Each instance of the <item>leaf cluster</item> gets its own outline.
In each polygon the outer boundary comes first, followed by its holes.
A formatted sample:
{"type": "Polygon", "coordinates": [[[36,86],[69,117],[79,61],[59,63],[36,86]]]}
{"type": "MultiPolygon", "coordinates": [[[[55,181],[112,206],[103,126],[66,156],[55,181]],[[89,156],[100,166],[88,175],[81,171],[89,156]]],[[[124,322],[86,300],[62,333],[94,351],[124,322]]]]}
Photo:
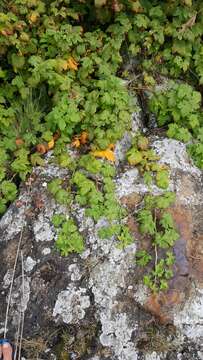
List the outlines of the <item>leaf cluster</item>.
{"type": "Polygon", "coordinates": [[[81,171],[76,171],[72,179],[72,184],[76,185],[77,189],[75,199],[79,204],[86,207],[86,215],[92,217],[96,222],[99,218],[104,217],[111,221],[113,220],[120,219],[124,213],[124,209],[120,205],[117,200],[115,194],[115,187],[113,182],[110,177],[105,177],[103,180],[103,185],[100,190],[96,185],[93,180],[88,179],[81,171]]]}
{"type": "Polygon", "coordinates": [[[149,238],[154,252],[154,257],[144,249],[140,249],[136,254],[136,264],[143,267],[150,265],[148,272],[143,278],[144,284],[150,288],[153,292],[162,291],[168,289],[168,282],[173,275],[172,266],[175,260],[172,250],[175,241],[179,238],[179,234],[175,228],[172,216],[168,211],[162,211],[166,208],[171,205],[174,200],[174,194],[168,192],[163,195],[157,196],[147,195],[145,198],[145,205],[144,209],[140,210],[137,215],[137,219],[139,224],[139,228],[141,233],[149,238]]]}
{"type": "Polygon", "coordinates": [[[133,145],[127,153],[127,160],[130,165],[138,166],[139,172],[144,175],[144,180],[147,185],[151,185],[154,179],[157,186],[163,189],[167,189],[169,184],[169,177],[168,168],[164,165],[160,164],[156,161],[160,159],[156,154],[153,149],[150,148],[148,138],[140,134],[136,135],[133,140],[133,145]]]}
{"type": "Polygon", "coordinates": [[[75,224],[74,220],[72,218],[66,219],[63,215],[59,214],[55,214],[52,219],[52,221],[54,225],[58,230],[58,234],[56,242],[56,248],[60,251],[61,255],[66,256],[70,253],[74,252],[77,253],[82,253],[84,250],[84,243],[83,238],[79,232],[76,225],[75,224]]]}
{"type": "Polygon", "coordinates": [[[105,148],[111,143],[115,143],[130,126],[131,112],[133,107],[127,90],[122,81],[118,78],[116,73],[122,61],[120,51],[124,36],[123,30],[117,35],[109,31],[104,31],[94,26],[90,30],[84,27],[82,19],[91,21],[91,16],[97,12],[89,1],[81,3],[80,1],[73,2],[53,1],[20,1],[14,0],[12,6],[5,2],[0,11],[0,106],[0,151],[6,151],[7,160],[1,164],[0,171],[1,176],[8,180],[10,174],[15,174],[23,180],[30,171],[33,165],[42,165],[43,161],[36,151],[38,144],[46,145],[51,139],[55,133],[60,131],[60,136],[58,150],[61,164],[67,163],[61,155],[59,148],[63,148],[65,143],[70,142],[72,137],[84,130],[88,131],[90,143],[94,143],[97,147],[105,148]]]}
{"type": "Polygon", "coordinates": [[[5,209],[6,209],[6,205],[14,200],[15,200],[17,193],[17,188],[14,182],[6,180],[5,180],[0,183],[0,214],[4,213],[5,209]]]}
{"type": "Polygon", "coordinates": [[[110,226],[100,228],[98,232],[99,237],[102,239],[109,239],[113,237],[114,237],[117,239],[118,243],[118,245],[117,245],[119,249],[123,249],[127,246],[133,243],[134,241],[133,237],[130,232],[128,226],[116,223],[117,224],[108,225],[110,226]]]}
{"type": "Polygon", "coordinates": [[[48,185],[48,189],[58,203],[62,205],[68,205],[71,203],[72,197],[70,190],[70,186],[69,188],[64,182],[63,184],[63,180],[59,178],[55,178],[57,179],[53,179],[48,185]]]}
{"type": "MultiPolygon", "coordinates": [[[[203,83],[202,41],[203,25],[200,0],[194,2],[178,0],[170,2],[118,0],[72,1],[27,1],[14,0],[12,3],[3,1],[0,5],[0,153],[5,152],[6,160],[0,160],[0,181],[8,181],[14,175],[23,180],[35,165],[43,165],[43,160],[36,150],[38,144],[46,145],[57,131],[61,131],[57,147],[60,162],[64,167],[67,163],[61,151],[74,135],[84,131],[88,131],[90,143],[102,149],[119,139],[130,126],[131,112],[135,107],[124,84],[117,75],[122,62],[122,54],[126,51],[135,58],[136,70],[142,75],[144,84],[150,87],[154,85],[157,72],[174,77],[182,76],[192,84],[203,83]]],[[[202,157],[201,142],[198,138],[198,129],[201,125],[202,115],[199,110],[200,96],[188,86],[181,86],[175,90],[167,100],[159,99],[158,112],[162,123],[173,117],[178,126],[169,128],[169,135],[188,142],[191,132],[197,139],[189,150],[198,166],[202,166],[202,157]],[[174,99],[179,101],[174,105],[174,99]]],[[[143,153],[136,148],[129,156],[131,162],[141,164],[149,161],[152,155],[149,151],[142,149],[143,153]]],[[[157,175],[157,183],[165,189],[167,183],[167,172],[157,175]]],[[[151,182],[151,170],[146,169],[145,179],[147,183],[151,182]]]]}
{"type": "Polygon", "coordinates": [[[190,85],[182,83],[175,83],[173,82],[170,89],[156,93],[150,100],[150,109],[156,114],[158,123],[161,126],[167,124],[169,125],[167,133],[168,136],[177,140],[185,142],[189,142],[193,139],[194,144],[193,144],[188,147],[190,155],[191,155],[195,163],[198,167],[202,168],[203,157],[202,154],[202,148],[203,140],[201,135],[203,127],[203,113],[201,109],[201,96],[200,92],[194,90],[190,85]]]}
{"type": "MultiPolygon", "coordinates": [[[[131,18],[127,34],[129,52],[137,58],[137,66],[145,72],[146,82],[147,85],[153,85],[153,78],[157,72],[169,76],[174,77],[194,78],[201,84],[203,80],[202,46],[203,22],[201,14],[202,5],[201,1],[187,1],[176,0],[162,2],[152,1],[142,2],[142,8],[131,18]]],[[[116,20],[124,24],[128,21],[126,14],[119,14],[116,20]]]]}

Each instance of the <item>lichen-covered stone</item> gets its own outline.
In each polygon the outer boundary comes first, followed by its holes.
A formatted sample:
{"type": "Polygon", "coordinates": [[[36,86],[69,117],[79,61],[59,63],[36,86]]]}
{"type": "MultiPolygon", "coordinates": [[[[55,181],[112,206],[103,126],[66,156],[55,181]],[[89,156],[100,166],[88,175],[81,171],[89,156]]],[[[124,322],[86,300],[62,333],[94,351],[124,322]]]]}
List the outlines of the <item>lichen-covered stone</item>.
{"type": "MultiPolygon", "coordinates": [[[[0,332],[3,332],[8,295],[18,243],[22,232],[22,241],[21,248],[23,252],[25,276],[24,283],[25,291],[22,303],[22,272],[20,258],[17,264],[9,314],[8,335],[13,340],[17,331],[17,325],[20,311],[25,310],[24,338],[34,340],[40,336],[47,344],[47,351],[40,354],[42,360],[54,358],[55,345],[61,341],[62,337],[67,336],[65,351],[70,359],[107,360],[202,360],[203,326],[203,287],[202,275],[203,271],[202,230],[202,191],[201,172],[191,163],[184,145],[176,141],[157,137],[151,139],[151,143],[157,153],[161,155],[160,161],[170,165],[170,189],[175,191],[177,195],[176,203],[170,210],[181,236],[174,248],[176,259],[176,271],[171,283],[170,292],[153,298],[143,284],[135,260],[139,239],[133,213],[140,204],[148,189],[136,168],[131,168],[126,163],[119,169],[119,164],[125,157],[125,153],[129,145],[130,137],[117,147],[117,164],[118,174],[115,179],[117,197],[128,208],[131,215],[127,221],[135,237],[135,242],[123,250],[119,250],[115,239],[99,239],[98,232],[99,228],[109,223],[105,218],[95,223],[92,219],[85,216],[85,211],[78,204],[73,205],[71,210],[79,230],[85,237],[85,251],[81,254],[72,254],[67,257],[61,257],[55,247],[56,233],[51,220],[54,213],[69,214],[70,209],[56,204],[48,192],[47,184],[52,178],[59,177],[69,179],[69,171],[58,167],[50,163],[50,154],[44,168],[39,167],[33,170],[31,187],[23,185],[18,200],[12,204],[0,222],[0,249],[2,256],[0,273],[1,277],[0,307],[0,332]]],[[[159,194],[163,191],[153,185],[151,191],[155,194],[159,194]]],[[[26,359],[31,360],[29,353],[24,350],[26,359]]]]}
{"type": "Polygon", "coordinates": [[[53,317],[56,317],[60,319],[65,323],[68,324],[72,324],[77,323],[84,318],[85,314],[85,309],[86,309],[90,306],[90,302],[89,297],[86,293],[86,289],[81,288],[77,289],[74,287],[70,287],[65,290],[60,292],[58,295],[53,311],[53,317]]]}

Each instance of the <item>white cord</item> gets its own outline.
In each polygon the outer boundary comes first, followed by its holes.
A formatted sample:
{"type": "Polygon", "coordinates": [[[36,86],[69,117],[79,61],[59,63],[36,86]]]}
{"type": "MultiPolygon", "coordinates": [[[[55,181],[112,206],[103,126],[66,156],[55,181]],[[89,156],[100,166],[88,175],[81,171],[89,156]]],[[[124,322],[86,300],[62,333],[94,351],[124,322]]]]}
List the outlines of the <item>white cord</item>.
{"type": "Polygon", "coordinates": [[[21,250],[21,255],[22,273],[22,288],[21,305],[22,309],[21,310],[22,320],[21,325],[20,338],[19,347],[18,360],[22,359],[21,358],[22,340],[23,336],[24,324],[24,314],[25,312],[24,308],[25,290],[25,285],[24,268],[24,264],[23,253],[21,250]]]}
{"type": "Polygon", "coordinates": [[[9,292],[8,301],[7,305],[6,314],[4,330],[4,338],[6,338],[7,331],[8,317],[10,307],[12,291],[13,287],[14,279],[16,270],[17,262],[19,254],[20,248],[21,245],[23,232],[24,228],[24,223],[20,233],[20,237],[19,239],[18,246],[15,259],[13,270],[12,278],[10,287],[9,292]]]}
{"type": "MultiPolygon", "coordinates": [[[[14,263],[12,277],[9,292],[7,307],[6,312],[4,330],[4,340],[6,337],[7,332],[8,318],[11,301],[11,298],[13,287],[16,270],[17,264],[18,259],[22,241],[24,228],[25,226],[25,218],[22,226],[18,243],[18,245],[14,263]]],[[[24,270],[23,257],[21,253],[22,270],[23,292],[23,297],[24,295],[24,270]]],[[[30,185],[28,191],[28,196],[26,200],[25,207],[25,212],[27,209],[28,201],[30,194],[30,185]]],[[[19,335],[21,318],[21,313],[20,313],[17,336],[17,344],[19,335]]],[[[24,325],[24,312],[23,314],[23,318],[22,320],[24,325]]],[[[21,325],[21,335],[23,330],[21,325]]],[[[21,343],[22,345],[22,341],[21,339],[21,343]]]]}

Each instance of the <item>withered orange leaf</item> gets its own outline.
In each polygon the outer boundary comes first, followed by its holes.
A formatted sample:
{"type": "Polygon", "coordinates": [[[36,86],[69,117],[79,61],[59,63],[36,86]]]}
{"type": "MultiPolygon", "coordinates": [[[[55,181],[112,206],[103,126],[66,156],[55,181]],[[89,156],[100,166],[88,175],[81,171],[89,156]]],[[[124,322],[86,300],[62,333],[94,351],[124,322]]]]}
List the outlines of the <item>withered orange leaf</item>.
{"type": "Polygon", "coordinates": [[[17,146],[23,145],[24,143],[24,141],[20,138],[16,138],[15,142],[17,146]]]}
{"type": "Polygon", "coordinates": [[[71,69],[72,70],[77,70],[78,68],[78,64],[75,60],[74,58],[70,57],[67,62],[67,68],[71,69]]]}
{"type": "Polygon", "coordinates": [[[77,148],[80,147],[80,141],[78,137],[75,137],[71,144],[72,146],[77,148]]]}
{"type": "Polygon", "coordinates": [[[96,157],[103,158],[104,158],[110,161],[115,162],[115,155],[113,151],[111,149],[107,148],[106,150],[97,150],[92,152],[92,155],[96,157]]]}
{"type": "Polygon", "coordinates": [[[47,152],[48,148],[46,145],[42,144],[38,144],[36,147],[37,151],[42,154],[45,154],[47,152]]]}
{"type": "Polygon", "coordinates": [[[180,33],[184,33],[187,29],[193,27],[193,26],[195,23],[197,15],[197,13],[189,19],[186,23],[184,23],[179,31],[180,33]]]}
{"type": "Polygon", "coordinates": [[[62,59],[58,59],[57,62],[57,66],[56,66],[58,70],[63,71],[61,70],[66,70],[70,67],[68,67],[68,62],[67,61],[62,59]]]}
{"type": "Polygon", "coordinates": [[[88,133],[85,131],[84,131],[79,135],[77,135],[74,137],[72,142],[71,145],[77,148],[81,146],[82,145],[86,144],[88,140],[88,133]]]}
{"type": "Polygon", "coordinates": [[[79,137],[80,143],[83,145],[87,143],[88,139],[88,133],[85,131],[83,131],[79,137]]]}

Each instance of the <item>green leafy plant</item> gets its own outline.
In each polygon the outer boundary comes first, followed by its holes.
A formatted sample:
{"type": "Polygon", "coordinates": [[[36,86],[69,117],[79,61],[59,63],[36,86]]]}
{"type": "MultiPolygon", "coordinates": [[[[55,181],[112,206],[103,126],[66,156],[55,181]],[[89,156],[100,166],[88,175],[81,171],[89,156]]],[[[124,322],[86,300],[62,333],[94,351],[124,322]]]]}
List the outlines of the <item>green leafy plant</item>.
{"type": "Polygon", "coordinates": [[[138,266],[145,267],[149,265],[147,274],[143,277],[144,284],[154,292],[163,291],[168,289],[168,282],[173,276],[173,266],[175,259],[172,250],[174,243],[179,237],[179,235],[175,228],[173,219],[170,213],[163,210],[170,205],[174,200],[174,193],[166,193],[163,195],[157,196],[147,195],[145,198],[145,208],[139,211],[137,217],[141,233],[149,238],[155,255],[148,253],[146,249],[140,249],[136,254],[136,262],[138,266]]]}
{"type": "MultiPolygon", "coordinates": [[[[203,168],[203,149],[201,97],[199,87],[203,82],[203,49],[202,45],[203,27],[202,6],[201,1],[179,0],[158,2],[154,0],[150,1],[101,0],[71,1],[25,1],[13,0],[12,4],[3,0],[0,5],[0,206],[0,213],[4,213],[8,204],[16,198],[19,179],[24,181],[34,166],[44,166],[43,154],[53,147],[54,163],[68,169],[69,179],[53,179],[48,186],[48,190],[59,204],[67,205],[71,214],[73,203],[78,203],[85,208],[85,214],[92,217],[95,222],[104,217],[108,222],[109,226],[101,228],[97,234],[102,238],[116,238],[118,247],[123,249],[134,241],[126,222],[127,211],[117,200],[113,178],[116,174],[116,167],[103,160],[96,160],[93,155],[95,149],[105,149],[122,137],[124,132],[130,129],[132,112],[136,107],[124,81],[120,77],[128,80],[130,91],[139,92],[139,99],[146,99],[146,91],[154,91],[154,87],[159,80],[161,74],[176,79],[166,91],[156,92],[147,105],[146,116],[150,110],[156,114],[159,126],[168,126],[167,135],[177,140],[186,142],[188,150],[197,166],[203,168]],[[83,144],[78,150],[76,159],[67,153],[66,144],[83,131],[88,134],[88,142],[83,144]],[[132,69],[125,69],[126,53],[132,60],[132,69]]],[[[166,192],[159,196],[145,195],[144,205],[137,215],[141,234],[151,241],[152,255],[142,248],[136,255],[137,265],[151,269],[144,277],[144,283],[153,291],[166,290],[171,277],[174,260],[172,248],[178,236],[168,209],[175,200],[175,195],[167,190],[169,183],[169,172],[167,167],[158,163],[159,158],[151,148],[147,137],[137,133],[132,142],[132,146],[127,153],[128,163],[132,166],[137,166],[146,183],[149,187],[154,183],[166,192]]],[[[57,230],[56,246],[63,256],[73,252],[81,253],[84,248],[84,242],[73,219],[56,214],[53,218],[53,223],[57,230]]]]}
{"type": "MultiPolygon", "coordinates": [[[[74,187],[74,191],[70,199],[70,189],[64,188],[66,186],[66,182],[61,179],[53,179],[48,185],[48,189],[58,203],[69,205],[70,201],[78,203],[85,208],[85,215],[92,217],[96,222],[101,218],[106,218],[109,222],[109,226],[100,229],[99,234],[102,238],[108,238],[115,236],[118,242],[118,247],[123,248],[133,242],[133,238],[127,226],[120,224],[127,211],[119,204],[115,194],[115,186],[112,178],[115,174],[115,168],[104,160],[97,160],[90,155],[82,155],[75,163],[74,171],[72,168],[72,176],[70,182],[71,187],[74,187]]],[[[57,223],[58,218],[54,219],[57,223]]]]}
{"type": "Polygon", "coordinates": [[[201,169],[203,169],[203,142],[200,142],[198,141],[192,144],[188,145],[188,151],[193,159],[195,164],[201,169]]]}
{"type": "Polygon", "coordinates": [[[117,223],[118,224],[113,224],[99,229],[98,234],[100,238],[105,239],[112,238],[113,236],[117,239],[118,243],[118,245],[117,245],[119,249],[123,249],[127,246],[133,243],[134,241],[133,237],[129,230],[128,226],[119,224],[117,223]]]}
{"type": "Polygon", "coordinates": [[[156,93],[150,101],[150,109],[155,112],[157,116],[158,124],[162,126],[171,122],[175,122],[177,124],[190,130],[195,133],[196,129],[201,125],[201,117],[202,117],[200,109],[201,98],[201,94],[193,89],[190,85],[186,84],[180,84],[172,82],[170,89],[164,92],[156,93]]]}
{"type": "Polygon", "coordinates": [[[192,137],[192,136],[188,129],[183,127],[181,127],[174,123],[175,124],[169,124],[169,128],[167,132],[167,136],[171,138],[173,138],[179,141],[186,142],[186,143],[190,141],[192,137]]]}
{"type": "Polygon", "coordinates": [[[143,174],[145,183],[148,185],[152,184],[154,179],[155,179],[157,186],[164,189],[167,189],[169,184],[169,175],[167,167],[157,162],[160,158],[156,154],[149,146],[149,142],[148,138],[138,133],[132,140],[132,146],[127,153],[127,159],[129,164],[133,166],[137,166],[141,174],[143,174]]]}
{"type": "MultiPolygon", "coordinates": [[[[113,34],[113,29],[105,32],[101,28],[85,30],[85,21],[89,20],[91,4],[78,1],[74,3],[42,1],[36,3],[14,1],[12,6],[5,3],[0,9],[0,76],[1,80],[0,93],[0,150],[5,151],[6,161],[1,162],[0,171],[0,176],[7,179],[14,174],[24,180],[31,170],[32,166],[43,165],[43,160],[38,152],[38,146],[42,154],[48,150],[47,143],[53,140],[54,133],[60,133],[60,138],[55,145],[59,164],[63,166],[75,166],[64,157],[64,144],[70,142],[73,136],[84,130],[88,132],[89,141],[95,147],[106,148],[110,143],[114,143],[130,125],[131,113],[134,106],[123,82],[116,74],[122,60],[120,51],[125,34],[120,25],[120,34],[113,34]]],[[[93,4],[93,12],[98,22],[96,7],[93,4]]]]}
{"type": "Polygon", "coordinates": [[[78,253],[82,253],[84,250],[84,243],[83,238],[79,232],[75,223],[73,219],[66,219],[63,215],[59,214],[57,214],[53,216],[52,221],[54,225],[58,230],[58,234],[56,242],[56,248],[60,251],[61,255],[66,256],[70,253],[74,252],[78,253]]]}
{"type": "Polygon", "coordinates": [[[5,212],[6,207],[7,203],[9,203],[15,200],[17,193],[17,189],[16,184],[11,181],[5,180],[1,182],[0,187],[0,214],[5,212]]]}
{"type": "Polygon", "coordinates": [[[136,252],[136,259],[137,257],[136,263],[140,266],[144,267],[145,266],[151,261],[152,257],[146,250],[140,250],[136,252]]]}
{"type": "Polygon", "coordinates": [[[150,101],[150,109],[157,115],[158,125],[170,124],[167,133],[168,136],[184,142],[189,142],[192,138],[196,139],[194,144],[189,145],[188,148],[190,154],[194,160],[195,164],[201,168],[203,163],[202,148],[202,140],[201,135],[203,123],[203,114],[201,108],[201,94],[193,89],[189,84],[181,84],[173,82],[169,90],[155,94],[150,101]]]}
{"type": "Polygon", "coordinates": [[[145,234],[154,235],[156,231],[156,225],[153,218],[152,214],[150,210],[142,209],[138,214],[138,220],[140,225],[140,229],[141,233],[145,234]]]}
{"type": "Polygon", "coordinates": [[[70,188],[68,187],[63,188],[64,185],[62,180],[58,178],[53,180],[48,184],[48,189],[50,192],[54,197],[59,204],[69,205],[70,204],[72,199],[71,196],[70,188]]]}
{"type": "MultiPolygon", "coordinates": [[[[177,0],[170,2],[118,0],[72,1],[20,1],[14,0],[11,7],[9,2],[3,1],[0,6],[0,150],[0,181],[4,180],[9,181],[13,175],[19,184],[19,178],[24,181],[33,166],[43,166],[43,158],[37,151],[37,145],[44,145],[53,140],[54,133],[60,133],[60,137],[55,144],[54,152],[60,165],[74,168],[74,164],[65,157],[64,145],[70,142],[73,136],[83,131],[88,131],[90,147],[105,149],[110,143],[114,143],[130,128],[131,112],[135,107],[124,83],[118,76],[123,73],[140,92],[143,86],[152,89],[159,74],[185,79],[190,85],[180,83],[167,93],[166,99],[158,96],[153,107],[158,116],[160,125],[173,121],[179,128],[169,126],[168,135],[182,141],[189,142],[190,134],[196,138],[189,148],[189,152],[198,166],[202,167],[202,141],[198,139],[198,128],[202,126],[202,115],[200,109],[200,95],[194,88],[203,82],[202,40],[203,24],[201,13],[201,0],[196,2],[177,0]],[[126,52],[135,59],[137,76],[131,79],[131,71],[120,69],[126,52]],[[3,151],[6,159],[1,160],[3,151]]],[[[156,170],[147,169],[149,162],[153,162],[151,149],[147,149],[147,139],[140,139],[128,155],[129,161],[145,172],[145,181],[149,185],[156,176],[160,187],[166,188],[167,183],[166,174],[155,174],[156,170]]],[[[92,165],[86,163],[86,167],[90,169],[92,165]]]]}
{"type": "Polygon", "coordinates": [[[144,199],[145,207],[147,209],[153,210],[151,209],[156,208],[163,210],[164,209],[166,209],[172,205],[175,201],[176,197],[175,193],[166,191],[163,195],[156,196],[150,195],[146,195],[144,199]]]}

